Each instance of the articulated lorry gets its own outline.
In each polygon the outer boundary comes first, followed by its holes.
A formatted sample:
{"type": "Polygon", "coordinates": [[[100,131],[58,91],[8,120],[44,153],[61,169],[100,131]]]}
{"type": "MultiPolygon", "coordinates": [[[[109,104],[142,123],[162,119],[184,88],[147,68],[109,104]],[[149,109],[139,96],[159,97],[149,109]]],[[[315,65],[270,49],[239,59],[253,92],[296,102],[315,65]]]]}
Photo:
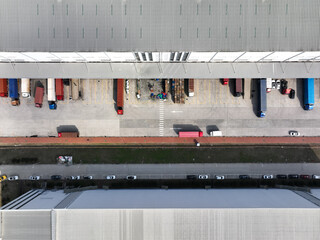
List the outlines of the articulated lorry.
{"type": "Polygon", "coordinates": [[[20,104],[18,88],[18,80],[16,79],[10,78],[9,81],[9,97],[11,98],[11,102],[12,106],[19,106],[20,104]]]}
{"type": "Polygon", "coordinates": [[[49,109],[51,110],[55,110],[57,108],[56,101],[55,83],[55,79],[53,78],[48,78],[47,81],[47,89],[48,99],[49,109]]]}
{"type": "Polygon", "coordinates": [[[266,78],[263,78],[259,80],[259,95],[258,102],[259,100],[258,107],[258,116],[262,118],[265,117],[267,109],[267,105],[266,86],[266,78]]]}
{"type": "Polygon", "coordinates": [[[123,115],[123,111],[124,95],[124,79],[117,79],[117,114],[119,115],[123,115]]]}
{"type": "Polygon", "coordinates": [[[188,82],[188,95],[189,97],[194,96],[194,79],[189,79],[188,82]]]}
{"type": "Polygon", "coordinates": [[[63,101],[64,99],[64,89],[63,80],[61,79],[55,79],[55,83],[56,97],[57,101],[63,101]]]}
{"type": "Polygon", "coordinates": [[[307,110],[312,110],[314,107],[314,78],[306,78],[308,79],[304,79],[304,109],[307,110]]]}
{"type": "Polygon", "coordinates": [[[180,131],[179,133],[179,137],[191,137],[195,138],[204,136],[203,135],[203,132],[201,131],[180,131]]]}
{"type": "Polygon", "coordinates": [[[43,103],[44,89],[43,85],[39,82],[37,82],[35,94],[35,107],[41,108],[43,103]]]}
{"type": "Polygon", "coordinates": [[[8,80],[6,79],[0,79],[0,97],[8,97],[8,80]]]}
{"type": "Polygon", "coordinates": [[[29,93],[31,93],[30,80],[29,78],[21,78],[21,94],[23,98],[30,98],[31,94],[29,93]]]}
{"type": "Polygon", "coordinates": [[[237,97],[241,96],[242,93],[243,95],[243,79],[239,78],[238,77],[235,81],[235,96],[237,97]]]}

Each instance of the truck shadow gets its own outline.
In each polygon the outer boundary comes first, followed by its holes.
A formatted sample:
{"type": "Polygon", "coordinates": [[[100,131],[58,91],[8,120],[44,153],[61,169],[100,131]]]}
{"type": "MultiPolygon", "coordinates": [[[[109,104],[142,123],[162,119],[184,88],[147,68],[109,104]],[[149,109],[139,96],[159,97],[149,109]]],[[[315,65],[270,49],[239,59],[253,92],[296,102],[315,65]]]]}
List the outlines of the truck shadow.
{"type": "Polygon", "coordinates": [[[198,126],[190,124],[173,124],[173,128],[174,132],[178,134],[181,131],[201,131],[201,130],[198,126]]]}
{"type": "Polygon", "coordinates": [[[302,78],[297,78],[296,81],[296,96],[299,100],[301,108],[304,109],[304,79],[302,78]]]}
{"type": "Polygon", "coordinates": [[[57,132],[79,132],[78,128],[74,125],[61,125],[57,127],[57,132]]]}
{"type": "Polygon", "coordinates": [[[114,107],[114,108],[117,113],[117,79],[113,79],[113,93],[114,107]]]}
{"type": "Polygon", "coordinates": [[[250,93],[250,97],[252,104],[252,108],[254,113],[258,118],[259,116],[258,111],[257,107],[258,108],[259,88],[259,79],[253,79],[251,80],[250,93]]]}

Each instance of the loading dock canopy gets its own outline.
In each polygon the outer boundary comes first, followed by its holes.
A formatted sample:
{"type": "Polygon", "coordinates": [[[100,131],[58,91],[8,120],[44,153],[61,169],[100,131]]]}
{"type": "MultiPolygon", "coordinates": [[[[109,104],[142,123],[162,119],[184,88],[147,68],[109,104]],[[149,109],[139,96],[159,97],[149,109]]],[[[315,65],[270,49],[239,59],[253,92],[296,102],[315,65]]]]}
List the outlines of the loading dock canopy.
{"type": "Polygon", "coordinates": [[[218,0],[169,0],[145,0],[119,1],[107,0],[103,1],[95,0],[55,0],[51,1],[21,0],[0,0],[0,52],[126,52],[170,52],[174,51],[193,52],[234,52],[315,51],[319,50],[319,8],[320,2],[316,0],[292,0],[288,1],[280,0],[242,0],[238,1],[218,0]]]}

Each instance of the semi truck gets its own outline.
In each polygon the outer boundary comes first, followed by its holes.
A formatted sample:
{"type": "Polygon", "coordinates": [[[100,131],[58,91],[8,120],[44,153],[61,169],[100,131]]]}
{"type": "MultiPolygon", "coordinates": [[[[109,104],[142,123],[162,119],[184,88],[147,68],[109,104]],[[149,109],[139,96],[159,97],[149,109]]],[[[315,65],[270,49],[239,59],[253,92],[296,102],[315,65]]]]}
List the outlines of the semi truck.
{"type": "Polygon", "coordinates": [[[258,112],[258,116],[261,118],[265,117],[266,113],[267,107],[266,84],[266,78],[263,78],[259,80],[259,95],[258,112]]]}
{"type": "Polygon", "coordinates": [[[117,79],[117,114],[119,115],[123,115],[123,111],[124,95],[124,79],[117,79]]]}
{"type": "Polygon", "coordinates": [[[203,135],[203,132],[201,131],[180,131],[179,133],[179,137],[191,137],[195,138],[204,136],[203,135]]]}
{"type": "Polygon", "coordinates": [[[241,96],[241,95],[243,92],[243,79],[239,78],[237,78],[235,82],[235,96],[237,97],[241,96]]]}
{"type": "Polygon", "coordinates": [[[56,101],[55,83],[55,79],[53,78],[48,78],[47,81],[47,92],[49,108],[51,110],[55,110],[57,108],[56,101]]]}
{"type": "Polygon", "coordinates": [[[63,101],[64,99],[64,89],[63,80],[61,79],[56,79],[55,81],[56,97],[57,101],[63,101]]]}
{"type": "Polygon", "coordinates": [[[194,96],[194,79],[189,79],[188,82],[188,96],[190,97],[194,96]]]}
{"type": "Polygon", "coordinates": [[[9,97],[11,98],[11,102],[12,106],[19,106],[20,104],[19,98],[18,85],[18,80],[13,78],[10,78],[9,81],[9,97]]]}
{"type": "Polygon", "coordinates": [[[41,108],[43,103],[44,89],[43,85],[40,84],[40,82],[38,82],[36,87],[35,96],[35,107],[41,108]]]}
{"type": "Polygon", "coordinates": [[[307,110],[312,110],[314,107],[314,78],[306,78],[308,79],[304,79],[304,109],[307,110]]]}
{"type": "Polygon", "coordinates": [[[0,97],[8,97],[8,80],[6,79],[0,79],[0,97]]]}
{"type": "Polygon", "coordinates": [[[30,95],[31,91],[30,84],[30,79],[28,78],[21,78],[21,94],[23,98],[30,98],[31,94],[30,95]]]}

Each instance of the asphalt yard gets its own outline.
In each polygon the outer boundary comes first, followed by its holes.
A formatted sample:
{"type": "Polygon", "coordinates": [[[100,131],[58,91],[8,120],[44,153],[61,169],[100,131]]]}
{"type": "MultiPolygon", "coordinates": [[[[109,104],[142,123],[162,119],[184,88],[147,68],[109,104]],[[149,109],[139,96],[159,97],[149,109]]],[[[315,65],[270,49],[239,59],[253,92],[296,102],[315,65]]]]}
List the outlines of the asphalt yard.
{"type": "MultiPolygon", "coordinates": [[[[192,98],[185,96],[185,104],[173,103],[170,93],[166,100],[149,98],[150,91],[149,84],[159,84],[159,81],[151,80],[142,80],[142,97],[138,100],[137,95],[138,89],[136,80],[129,80],[129,89],[127,94],[125,90],[124,115],[118,116],[115,109],[115,95],[114,80],[109,79],[97,80],[89,80],[81,79],[81,97],[77,100],[69,99],[70,86],[64,86],[65,100],[59,101],[57,110],[49,110],[45,95],[42,109],[34,108],[34,99],[21,99],[21,105],[17,107],[11,106],[9,98],[0,98],[0,108],[2,115],[0,122],[0,136],[57,136],[57,127],[62,126],[75,126],[79,131],[81,136],[177,136],[178,131],[189,130],[202,130],[206,136],[210,130],[215,129],[222,131],[223,136],[287,136],[289,130],[296,130],[305,136],[320,136],[320,127],[319,89],[319,80],[315,80],[315,108],[311,111],[303,111],[303,95],[302,80],[288,79],[289,87],[296,90],[296,98],[292,99],[283,95],[276,89],[267,94],[267,103],[268,107],[265,119],[257,118],[257,85],[255,80],[245,79],[244,90],[244,95],[240,97],[233,97],[233,83],[231,79],[228,86],[222,85],[218,79],[209,79],[195,80],[195,94],[192,98]]],[[[158,94],[161,89],[154,87],[153,94],[158,94]]],[[[43,83],[46,87],[46,81],[42,79],[43,83]]],[[[33,85],[36,80],[32,80],[33,85]]]]}

